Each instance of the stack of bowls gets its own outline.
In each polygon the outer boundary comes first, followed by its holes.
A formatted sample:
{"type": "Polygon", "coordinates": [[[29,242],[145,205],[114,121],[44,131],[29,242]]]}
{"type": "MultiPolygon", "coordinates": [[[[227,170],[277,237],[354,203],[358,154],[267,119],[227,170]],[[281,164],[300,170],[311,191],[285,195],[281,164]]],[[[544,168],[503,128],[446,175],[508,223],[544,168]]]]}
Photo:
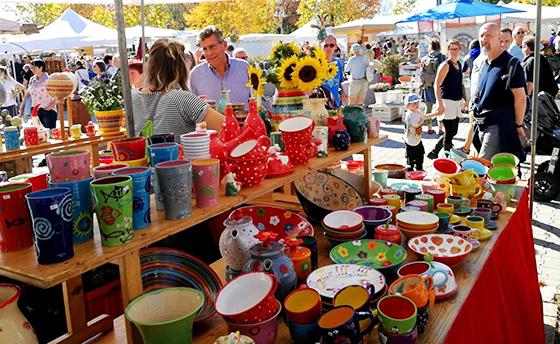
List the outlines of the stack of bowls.
{"type": "Polygon", "coordinates": [[[361,215],[363,219],[368,238],[373,238],[375,232],[375,228],[380,225],[386,224],[391,222],[393,216],[392,212],[383,206],[374,206],[368,205],[355,208],[353,211],[361,215]]]}
{"type": "Polygon", "coordinates": [[[397,214],[396,219],[398,228],[407,238],[411,238],[419,235],[428,234],[434,233],[438,228],[439,224],[439,217],[431,213],[422,211],[409,211],[397,214]]]}
{"type": "Polygon", "coordinates": [[[181,144],[184,150],[184,154],[186,159],[190,161],[197,159],[206,159],[210,158],[209,145],[210,147],[210,134],[206,133],[196,132],[191,132],[180,136],[181,144]]]}
{"type": "Polygon", "coordinates": [[[221,289],[216,298],[215,304],[216,310],[225,320],[228,326],[229,332],[234,332],[238,331],[242,334],[250,337],[258,343],[275,342],[277,331],[277,322],[276,320],[282,309],[280,302],[273,297],[277,287],[277,282],[273,275],[262,272],[255,272],[241,275],[233,279],[221,289]]]}
{"type": "Polygon", "coordinates": [[[146,139],[142,137],[131,137],[122,139],[111,141],[111,150],[113,154],[115,162],[124,163],[131,167],[144,167],[148,165],[148,160],[146,154],[146,139]]]}
{"type": "MultiPolygon", "coordinates": [[[[517,166],[506,163],[500,163],[492,166],[488,171],[488,176],[492,191],[494,195],[498,192],[502,192],[506,200],[509,201],[513,196],[515,190],[517,179],[517,166]]],[[[499,153],[500,159],[493,159],[497,156],[495,156],[491,159],[494,161],[507,161],[504,155],[509,153],[499,153]]],[[[513,160],[518,158],[512,155],[511,162],[514,163],[519,160],[513,160]]]]}
{"type": "Polygon", "coordinates": [[[260,184],[266,176],[268,165],[269,155],[267,150],[270,146],[270,139],[266,136],[262,136],[257,139],[253,139],[245,141],[239,144],[230,152],[228,161],[232,170],[236,175],[238,181],[245,187],[251,187],[260,184]]]}
{"type": "Polygon", "coordinates": [[[325,235],[333,247],[343,242],[353,240],[357,240],[365,237],[367,233],[365,228],[363,216],[353,211],[343,210],[337,210],[325,216],[322,222],[323,229],[325,230],[325,235]]]}

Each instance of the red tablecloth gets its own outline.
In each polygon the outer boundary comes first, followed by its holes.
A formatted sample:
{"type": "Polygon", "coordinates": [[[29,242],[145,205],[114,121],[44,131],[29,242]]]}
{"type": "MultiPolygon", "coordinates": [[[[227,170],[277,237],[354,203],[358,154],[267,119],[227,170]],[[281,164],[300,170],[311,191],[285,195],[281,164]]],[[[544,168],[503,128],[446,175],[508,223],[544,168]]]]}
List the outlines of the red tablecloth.
{"type": "Polygon", "coordinates": [[[516,210],[495,244],[472,289],[456,318],[446,338],[445,343],[490,343],[494,344],[505,343],[544,343],[543,313],[541,296],[539,288],[531,223],[531,217],[528,201],[528,193],[526,189],[521,197],[516,210]]]}

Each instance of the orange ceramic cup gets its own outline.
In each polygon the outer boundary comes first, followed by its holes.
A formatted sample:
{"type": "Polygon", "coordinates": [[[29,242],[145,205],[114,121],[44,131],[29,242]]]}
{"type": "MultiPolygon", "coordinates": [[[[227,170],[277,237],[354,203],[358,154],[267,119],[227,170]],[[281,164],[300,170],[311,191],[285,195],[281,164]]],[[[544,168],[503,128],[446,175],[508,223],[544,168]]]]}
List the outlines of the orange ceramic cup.
{"type": "Polygon", "coordinates": [[[297,249],[289,251],[288,255],[292,261],[296,272],[297,278],[301,281],[306,281],[307,277],[311,272],[311,250],[308,248],[299,246],[297,249]]]}
{"type": "Polygon", "coordinates": [[[389,288],[389,293],[393,295],[399,294],[410,299],[420,308],[425,307],[429,302],[429,306],[432,307],[435,301],[435,294],[432,277],[424,275],[425,276],[414,274],[401,277],[392,283],[389,288]]]}
{"type": "Polygon", "coordinates": [[[401,200],[399,195],[395,194],[387,194],[389,195],[384,195],[383,198],[387,200],[388,205],[392,205],[393,206],[398,210],[400,209],[401,205],[401,200]]]}
{"type": "Polygon", "coordinates": [[[333,304],[335,307],[342,306],[351,306],[354,310],[359,311],[369,311],[369,300],[370,296],[367,289],[360,285],[350,285],[338,291],[335,295],[333,299],[333,304]]]}
{"type": "Polygon", "coordinates": [[[284,310],[285,308],[287,318],[292,322],[296,324],[309,324],[316,323],[321,314],[322,308],[321,299],[319,294],[316,290],[309,288],[301,288],[303,289],[298,289],[290,293],[286,298],[284,302],[284,310]]]}
{"type": "Polygon", "coordinates": [[[444,212],[449,214],[452,215],[454,214],[454,205],[450,203],[441,203],[437,205],[437,211],[440,212],[444,212]]]}

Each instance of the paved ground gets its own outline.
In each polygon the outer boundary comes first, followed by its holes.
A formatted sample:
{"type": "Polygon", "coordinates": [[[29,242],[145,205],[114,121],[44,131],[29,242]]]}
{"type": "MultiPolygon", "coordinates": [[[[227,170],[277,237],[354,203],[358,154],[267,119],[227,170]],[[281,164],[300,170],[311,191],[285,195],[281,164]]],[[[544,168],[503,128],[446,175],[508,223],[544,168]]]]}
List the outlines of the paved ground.
{"type": "MultiPolygon", "coordinates": [[[[558,216],[560,207],[560,199],[549,203],[536,203],[534,207],[533,228],[537,264],[544,310],[544,320],[546,335],[546,343],[560,343],[560,335],[558,331],[558,325],[560,294],[560,216],[558,216]]],[[[381,134],[388,135],[389,139],[378,146],[373,151],[374,165],[380,163],[397,163],[406,165],[404,146],[402,142],[403,125],[399,120],[389,123],[381,123],[381,134]]],[[[460,125],[458,134],[455,139],[454,147],[462,147],[468,128],[468,124],[465,119],[460,125]]],[[[424,134],[423,142],[427,153],[433,148],[439,136],[424,134]]],[[[425,158],[424,165],[427,171],[431,165],[431,160],[425,158]]],[[[529,164],[523,164],[522,169],[525,175],[529,170],[529,164]]],[[[545,161],[546,157],[539,156],[537,162],[545,161]]]]}

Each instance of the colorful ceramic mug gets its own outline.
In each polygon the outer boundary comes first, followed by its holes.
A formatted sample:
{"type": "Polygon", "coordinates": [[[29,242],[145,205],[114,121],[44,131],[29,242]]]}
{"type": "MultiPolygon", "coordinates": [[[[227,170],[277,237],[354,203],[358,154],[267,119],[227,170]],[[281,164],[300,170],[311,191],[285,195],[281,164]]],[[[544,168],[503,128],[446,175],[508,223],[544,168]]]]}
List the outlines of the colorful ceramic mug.
{"type": "Polygon", "coordinates": [[[131,137],[122,139],[111,141],[110,146],[116,161],[123,161],[138,160],[144,158],[146,154],[146,142],[145,138],[141,137],[131,137]]]}
{"type": "Polygon", "coordinates": [[[287,323],[292,341],[296,344],[301,344],[318,343],[320,335],[318,323],[316,321],[312,323],[306,324],[297,324],[292,322],[288,320],[287,323]]]}
{"type": "Polygon", "coordinates": [[[478,229],[482,231],[484,228],[484,218],[479,216],[469,216],[465,218],[465,223],[466,221],[467,226],[478,229]]]}
{"type": "Polygon", "coordinates": [[[89,178],[90,176],[90,152],[86,150],[73,150],[71,151],[66,151],[53,153],[46,155],[47,166],[48,166],[52,182],[62,182],[77,181],[89,178]]]}
{"type": "Polygon", "coordinates": [[[448,279],[448,276],[445,270],[433,268],[428,262],[422,261],[417,261],[408,263],[400,267],[397,271],[398,277],[403,277],[409,275],[426,275],[431,277],[434,281],[434,287],[438,288],[444,287],[448,279]],[[443,280],[437,284],[435,282],[435,276],[438,274],[443,276],[443,280]]]}
{"type": "Polygon", "coordinates": [[[430,194],[419,194],[421,195],[417,195],[415,199],[418,200],[427,202],[428,206],[428,212],[433,212],[434,210],[434,196],[430,194]]]}
{"type": "Polygon", "coordinates": [[[438,232],[443,233],[444,233],[448,232],[448,228],[451,216],[453,216],[446,212],[434,212],[434,215],[438,216],[439,219],[438,232]]]}
{"type": "Polygon", "coordinates": [[[176,143],[172,142],[170,143],[161,143],[150,145],[148,148],[150,156],[150,165],[153,166],[161,162],[166,161],[182,159],[183,153],[183,147],[176,143]]]}
{"type": "Polygon", "coordinates": [[[336,293],[333,299],[333,304],[335,307],[342,306],[348,306],[352,307],[355,311],[368,311],[369,307],[370,293],[367,289],[360,285],[351,285],[343,288],[336,293]]]}
{"type": "Polygon", "coordinates": [[[345,341],[349,343],[361,343],[363,336],[371,331],[375,324],[375,320],[370,312],[356,312],[351,306],[340,306],[334,308],[322,315],[318,322],[321,334],[321,343],[330,344],[341,343],[345,341]],[[363,330],[360,329],[359,321],[363,319],[368,319],[371,321],[368,327],[363,330]]]}
{"type": "Polygon", "coordinates": [[[24,183],[13,183],[0,186],[0,252],[6,252],[15,251],[27,248],[33,246],[33,232],[31,219],[25,198],[26,195],[33,191],[31,183],[26,182],[24,183]]]}
{"type": "Polygon", "coordinates": [[[453,204],[455,208],[455,209],[463,207],[467,207],[470,206],[470,200],[466,198],[459,196],[448,196],[447,199],[448,203],[453,204]]]}
{"type": "Polygon", "coordinates": [[[202,208],[206,208],[216,206],[219,200],[220,172],[220,160],[216,159],[205,159],[203,160],[195,160],[192,164],[192,181],[193,181],[197,207],[202,208]]]}
{"type": "Polygon", "coordinates": [[[307,324],[316,323],[321,314],[322,306],[321,298],[319,294],[316,290],[309,288],[301,288],[303,289],[298,289],[290,293],[286,298],[284,302],[284,307],[287,319],[294,324],[307,324]]]}
{"type": "Polygon", "coordinates": [[[394,206],[397,210],[400,209],[401,205],[401,199],[399,195],[395,194],[390,194],[386,195],[383,195],[383,198],[387,200],[388,205],[394,206]]]}
{"type": "Polygon", "coordinates": [[[478,201],[477,199],[477,207],[480,208],[486,208],[490,209],[493,213],[493,217],[498,215],[502,210],[502,206],[501,205],[490,200],[483,199],[479,199],[478,201]]]}
{"type": "Polygon", "coordinates": [[[432,307],[435,301],[435,294],[432,277],[427,275],[417,275],[407,275],[399,278],[390,285],[389,289],[389,293],[394,295],[398,294],[407,297],[414,302],[418,309],[428,304],[432,307]]]}
{"type": "Polygon", "coordinates": [[[453,215],[455,208],[453,204],[447,203],[441,203],[437,205],[437,211],[439,212],[443,212],[453,215]]]}
{"type": "Polygon", "coordinates": [[[119,163],[117,164],[113,164],[98,166],[93,169],[93,173],[94,179],[97,179],[109,176],[111,176],[113,171],[124,168],[128,167],[128,165],[123,163],[119,163]]]}
{"type": "Polygon", "coordinates": [[[287,256],[292,260],[293,264],[297,277],[301,281],[306,281],[307,277],[311,272],[311,250],[305,247],[299,247],[292,249],[287,252],[287,256]]]}
{"type": "Polygon", "coordinates": [[[417,308],[414,302],[408,298],[398,295],[391,295],[383,297],[379,300],[377,308],[380,325],[386,332],[397,334],[405,334],[413,330],[416,324],[417,316],[417,308]]]}
{"type": "Polygon", "coordinates": [[[113,175],[117,176],[118,175],[130,176],[132,178],[133,190],[133,229],[140,229],[148,227],[151,223],[150,210],[150,198],[151,176],[151,170],[147,167],[128,167],[113,171],[113,175]]]}
{"type": "Polygon", "coordinates": [[[476,239],[480,239],[481,232],[479,229],[470,227],[465,225],[457,225],[453,227],[452,231],[453,235],[459,236],[460,237],[466,240],[476,239]]]}
{"type": "Polygon", "coordinates": [[[437,209],[437,206],[442,203],[445,203],[445,199],[446,195],[444,190],[438,189],[429,189],[431,190],[427,190],[427,192],[428,194],[433,196],[434,198],[434,209],[437,209]]]}

